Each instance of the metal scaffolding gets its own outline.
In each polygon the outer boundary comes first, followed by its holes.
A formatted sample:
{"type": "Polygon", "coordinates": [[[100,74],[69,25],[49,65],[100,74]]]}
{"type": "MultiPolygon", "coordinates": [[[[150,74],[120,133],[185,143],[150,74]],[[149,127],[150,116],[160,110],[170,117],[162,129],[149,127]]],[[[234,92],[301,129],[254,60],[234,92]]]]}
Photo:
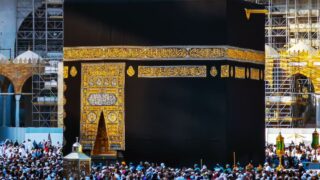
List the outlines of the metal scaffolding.
{"type": "Polygon", "coordinates": [[[320,17],[319,13],[320,9],[320,0],[247,0],[249,1],[265,5],[269,12],[266,17],[266,25],[265,30],[266,44],[272,47],[277,50],[287,49],[291,47],[299,42],[303,42],[310,45],[315,48],[319,50],[320,43],[319,39],[320,27],[319,20],[320,22],[320,17]]]}
{"type": "Polygon", "coordinates": [[[266,60],[265,77],[266,83],[265,87],[266,97],[266,127],[277,125],[275,126],[283,126],[292,127],[292,119],[293,115],[292,108],[292,104],[294,101],[292,96],[293,90],[293,83],[294,81],[292,76],[290,76],[290,72],[289,59],[287,58],[280,58],[280,56],[272,57],[267,56],[266,60]],[[282,69],[286,67],[286,71],[282,69]]]}
{"type": "Polygon", "coordinates": [[[63,55],[63,0],[19,0],[17,7],[17,26],[18,27],[16,42],[16,55],[20,54],[28,50],[31,50],[41,56],[43,60],[38,62],[37,66],[33,66],[32,85],[32,125],[36,127],[57,127],[58,125],[58,63],[62,61],[63,55]]]}
{"type": "Polygon", "coordinates": [[[265,72],[266,82],[265,86],[266,96],[266,127],[304,127],[309,123],[311,119],[315,118],[314,112],[315,102],[315,96],[318,92],[320,72],[319,65],[319,52],[316,51],[320,48],[320,0],[249,0],[249,1],[265,5],[269,12],[266,17],[265,29],[266,55],[266,68],[265,72]]]}

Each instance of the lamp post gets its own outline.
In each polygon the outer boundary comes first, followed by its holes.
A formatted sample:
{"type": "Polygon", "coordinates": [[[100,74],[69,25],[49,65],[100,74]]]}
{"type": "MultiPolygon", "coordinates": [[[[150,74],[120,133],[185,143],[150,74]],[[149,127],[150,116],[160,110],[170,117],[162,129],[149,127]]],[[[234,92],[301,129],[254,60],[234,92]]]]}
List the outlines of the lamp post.
{"type": "Polygon", "coordinates": [[[284,138],[283,137],[281,134],[281,133],[280,131],[278,137],[277,135],[276,144],[276,154],[278,155],[279,159],[279,164],[277,168],[277,171],[280,171],[284,169],[283,165],[282,164],[282,157],[285,152],[284,138]]]}
{"type": "Polygon", "coordinates": [[[312,135],[312,142],[311,146],[314,150],[315,152],[315,156],[313,162],[318,162],[317,159],[317,149],[319,146],[319,134],[316,129],[315,130],[312,135]]]}

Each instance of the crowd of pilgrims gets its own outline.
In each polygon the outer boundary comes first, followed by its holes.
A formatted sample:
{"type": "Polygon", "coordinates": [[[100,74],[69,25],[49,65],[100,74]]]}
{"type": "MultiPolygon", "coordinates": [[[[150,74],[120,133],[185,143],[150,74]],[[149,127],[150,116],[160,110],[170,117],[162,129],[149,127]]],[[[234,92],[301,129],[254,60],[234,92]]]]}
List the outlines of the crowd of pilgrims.
{"type": "MultiPolygon", "coordinates": [[[[276,152],[276,148],[272,145],[268,145],[265,150],[266,156],[266,160],[264,164],[254,165],[250,163],[244,164],[237,163],[236,165],[221,165],[217,164],[211,167],[204,165],[196,164],[192,167],[186,167],[172,168],[167,166],[163,163],[157,164],[146,162],[141,162],[136,164],[123,162],[105,166],[101,164],[93,164],[91,174],[82,179],[93,179],[97,180],[110,179],[174,179],[178,180],[199,179],[217,179],[221,180],[228,179],[242,180],[253,179],[316,179],[320,178],[320,171],[314,170],[304,170],[302,163],[313,161],[315,157],[315,151],[301,143],[297,145],[292,144],[286,148],[283,158],[283,164],[286,169],[279,171],[275,170],[279,162],[276,152]]],[[[29,140],[20,144],[16,142],[8,141],[0,145],[0,180],[5,179],[63,179],[63,164],[62,146],[58,143],[54,146],[48,141],[37,142],[29,140]]]]}

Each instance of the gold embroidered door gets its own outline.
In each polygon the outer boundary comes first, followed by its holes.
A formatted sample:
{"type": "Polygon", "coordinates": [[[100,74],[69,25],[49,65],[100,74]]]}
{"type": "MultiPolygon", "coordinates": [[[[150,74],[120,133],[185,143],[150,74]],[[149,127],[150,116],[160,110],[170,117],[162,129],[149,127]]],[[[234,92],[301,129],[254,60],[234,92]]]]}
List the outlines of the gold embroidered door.
{"type": "Polygon", "coordinates": [[[125,63],[82,63],[81,80],[81,120],[80,124],[81,142],[84,146],[84,148],[91,150],[92,154],[98,155],[114,153],[114,150],[125,150],[124,117],[124,97],[125,75],[125,63]]]}

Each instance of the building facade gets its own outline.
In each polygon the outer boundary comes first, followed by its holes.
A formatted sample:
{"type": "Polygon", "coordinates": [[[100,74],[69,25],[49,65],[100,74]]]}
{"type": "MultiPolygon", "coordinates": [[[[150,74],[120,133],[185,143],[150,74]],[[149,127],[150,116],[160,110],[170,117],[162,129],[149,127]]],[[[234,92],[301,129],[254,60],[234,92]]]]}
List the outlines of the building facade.
{"type": "MultiPolygon", "coordinates": [[[[0,100],[0,122],[2,129],[0,135],[1,140],[6,138],[10,138],[10,134],[20,134],[11,132],[16,131],[26,131],[23,128],[35,127],[40,128],[47,127],[52,128],[63,127],[62,121],[63,115],[62,102],[63,104],[62,96],[59,96],[59,91],[63,92],[62,73],[63,37],[63,0],[0,0],[0,52],[1,56],[0,67],[0,83],[1,87],[0,100]],[[58,86],[59,82],[62,85],[58,86]]],[[[22,140],[24,136],[13,136],[17,139],[22,140]]]]}

